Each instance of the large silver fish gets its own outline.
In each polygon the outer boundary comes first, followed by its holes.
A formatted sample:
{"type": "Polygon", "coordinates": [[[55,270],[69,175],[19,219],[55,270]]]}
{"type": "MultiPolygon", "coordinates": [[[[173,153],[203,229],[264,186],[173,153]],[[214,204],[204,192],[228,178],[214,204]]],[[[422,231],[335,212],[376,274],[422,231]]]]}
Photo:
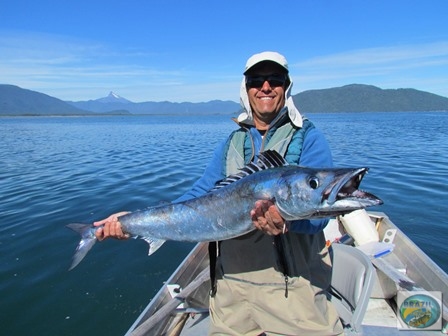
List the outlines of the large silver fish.
{"type": "MultiPolygon", "coordinates": [[[[118,217],[123,231],[134,237],[140,237],[149,243],[149,256],[153,253],[167,240],[201,242],[225,240],[240,236],[254,230],[250,215],[250,211],[257,200],[272,200],[285,220],[292,220],[331,217],[367,207],[382,204],[381,200],[373,195],[357,189],[368,168],[335,168],[319,169],[302,167],[288,164],[281,155],[274,151],[265,151],[259,155],[258,163],[251,163],[242,169],[240,173],[228,177],[222,181],[211,191],[203,196],[182,202],[153,207],[118,217]]],[[[68,227],[81,234],[82,238],[76,250],[70,270],[78,265],[95,243],[95,231],[99,228],[84,224],[69,224],[68,227]]]]}

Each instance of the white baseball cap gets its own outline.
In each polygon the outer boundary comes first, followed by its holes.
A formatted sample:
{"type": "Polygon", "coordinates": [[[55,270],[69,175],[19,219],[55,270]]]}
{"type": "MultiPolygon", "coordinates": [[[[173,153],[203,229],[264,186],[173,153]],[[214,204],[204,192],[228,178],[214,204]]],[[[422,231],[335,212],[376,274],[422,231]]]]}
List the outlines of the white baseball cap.
{"type": "Polygon", "coordinates": [[[287,74],[289,72],[288,68],[288,64],[286,58],[282,55],[276,52],[268,51],[267,51],[255,54],[248,59],[245,68],[244,74],[245,74],[254,66],[259,63],[268,61],[273,62],[279,65],[285,69],[287,74]]]}

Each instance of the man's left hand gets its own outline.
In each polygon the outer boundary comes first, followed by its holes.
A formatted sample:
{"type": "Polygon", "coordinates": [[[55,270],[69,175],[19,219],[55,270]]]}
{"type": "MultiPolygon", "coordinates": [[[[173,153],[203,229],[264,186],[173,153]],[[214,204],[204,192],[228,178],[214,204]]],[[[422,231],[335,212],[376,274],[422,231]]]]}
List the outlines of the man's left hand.
{"type": "Polygon", "coordinates": [[[251,210],[250,214],[254,225],[257,229],[261,230],[269,235],[276,235],[287,232],[287,227],[286,222],[281,216],[275,204],[271,201],[264,200],[260,200],[255,203],[255,207],[251,210]]]}

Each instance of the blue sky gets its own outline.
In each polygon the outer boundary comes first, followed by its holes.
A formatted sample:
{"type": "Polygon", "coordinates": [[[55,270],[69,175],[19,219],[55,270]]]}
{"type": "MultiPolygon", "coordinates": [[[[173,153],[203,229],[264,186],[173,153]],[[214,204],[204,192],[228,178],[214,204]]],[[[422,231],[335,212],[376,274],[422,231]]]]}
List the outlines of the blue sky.
{"type": "Polygon", "coordinates": [[[287,57],[294,82],[293,94],[312,89],[321,89],[356,83],[374,85],[383,88],[414,88],[448,97],[448,0],[370,0],[290,0],[286,1],[246,0],[223,1],[203,0],[169,0],[163,1],[141,0],[113,1],[3,0],[0,9],[0,83],[11,84],[37,91],[65,100],[86,100],[104,97],[111,91],[134,102],[150,101],[199,102],[217,99],[238,101],[241,76],[247,58],[254,53],[266,50],[278,51],[287,57]]]}

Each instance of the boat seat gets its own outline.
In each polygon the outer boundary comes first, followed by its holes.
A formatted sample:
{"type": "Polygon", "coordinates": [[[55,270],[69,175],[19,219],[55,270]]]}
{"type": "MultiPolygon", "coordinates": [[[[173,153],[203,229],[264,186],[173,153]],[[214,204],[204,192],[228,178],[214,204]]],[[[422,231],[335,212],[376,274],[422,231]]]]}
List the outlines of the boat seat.
{"type": "Polygon", "coordinates": [[[354,247],[336,243],[331,245],[330,253],[333,265],[331,285],[331,290],[332,296],[331,300],[338,313],[346,331],[351,331],[356,334],[361,333],[362,323],[373,287],[375,275],[375,270],[369,258],[361,251],[354,247]]]}

